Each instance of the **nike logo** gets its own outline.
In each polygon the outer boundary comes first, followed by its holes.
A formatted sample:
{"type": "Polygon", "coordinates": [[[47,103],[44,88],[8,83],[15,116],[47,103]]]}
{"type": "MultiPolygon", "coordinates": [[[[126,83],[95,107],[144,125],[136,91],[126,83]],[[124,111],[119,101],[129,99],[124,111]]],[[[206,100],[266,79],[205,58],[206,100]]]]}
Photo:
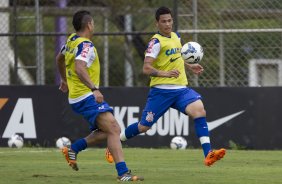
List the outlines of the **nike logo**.
{"type": "Polygon", "coordinates": [[[178,58],[172,58],[171,57],[170,62],[174,62],[175,61],[179,58],[181,57],[176,57],[178,58]]]}
{"type": "Polygon", "coordinates": [[[232,119],[238,116],[244,112],[246,111],[244,110],[242,111],[240,111],[238,112],[224,117],[213,121],[211,122],[207,122],[208,126],[208,130],[210,131],[218,127],[232,119]]]}

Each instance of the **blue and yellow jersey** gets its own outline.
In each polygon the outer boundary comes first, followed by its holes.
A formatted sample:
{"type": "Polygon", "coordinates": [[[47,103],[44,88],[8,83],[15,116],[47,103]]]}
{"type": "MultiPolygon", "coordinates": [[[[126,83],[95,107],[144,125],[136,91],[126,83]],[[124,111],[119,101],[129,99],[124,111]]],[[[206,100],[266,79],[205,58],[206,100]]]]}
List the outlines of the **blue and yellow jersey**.
{"type": "Polygon", "coordinates": [[[80,80],[75,71],[75,60],[81,60],[86,62],[88,74],[93,83],[97,87],[99,87],[100,77],[100,65],[98,55],[96,49],[93,44],[89,39],[80,37],[74,33],[69,36],[67,42],[61,50],[61,53],[65,55],[66,72],[67,80],[69,91],[69,99],[70,103],[75,103],[82,100],[92,94],[91,90],[84,84],[80,80]]]}
{"type": "Polygon", "coordinates": [[[180,70],[180,74],[178,78],[153,77],[151,77],[151,79],[150,86],[161,85],[163,84],[184,86],[188,84],[188,83],[185,70],[184,61],[181,56],[181,52],[182,45],[179,37],[176,33],[172,32],[171,37],[167,37],[163,36],[160,34],[156,34],[152,37],[151,41],[153,42],[149,43],[148,49],[149,48],[151,43],[152,44],[159,42],[160,46],[160,50],[158,55],[152,65],[152,66],[158,70],[167,71],[174,69],[180,70]]]}

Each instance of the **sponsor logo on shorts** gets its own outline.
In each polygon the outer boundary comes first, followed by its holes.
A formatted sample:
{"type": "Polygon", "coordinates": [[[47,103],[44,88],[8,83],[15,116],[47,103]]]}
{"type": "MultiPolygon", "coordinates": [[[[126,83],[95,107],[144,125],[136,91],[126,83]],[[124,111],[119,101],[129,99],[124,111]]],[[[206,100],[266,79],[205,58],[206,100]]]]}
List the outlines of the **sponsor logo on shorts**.
{"type": "Polygon", "coordinates": [[[98,110],[105,109],[105,106],[103,105],[97,108],[100,109],[98,110]]]}

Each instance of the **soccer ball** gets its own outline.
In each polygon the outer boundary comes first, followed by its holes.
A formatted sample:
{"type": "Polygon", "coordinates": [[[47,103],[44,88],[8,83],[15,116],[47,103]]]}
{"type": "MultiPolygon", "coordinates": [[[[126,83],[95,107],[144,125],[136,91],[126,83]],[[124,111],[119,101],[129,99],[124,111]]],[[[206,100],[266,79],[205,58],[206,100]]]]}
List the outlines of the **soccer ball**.
{"type": "Polygon", "coordinates": [[[71,143],[71,141],[66,137],[62,137],[58,139],[57,139],[56,143],[56,147],[62,149],[64,147],[70,147],[71,143]]]}
{"type": "Polygon", "coordinates": [[[187,143],[186,139],[180,136],[175,136],[177,137],[174,137],[171,141],[170,145],[171,149],[186,149],[187,145],[187,143]]]}
{"type": "Polygon", "coordinates": [[[13,134],[8,140],[8,146],[11,148],[22,148],[24,143],[24,142],[23,138],[19,135],[17,134],[13,134]]]}
{"type": "Polygon", "coordinates": [[[181,55],[184,61],[190,64],[193,64],[198,63],[202,60],[204,52],[202,47],[199,43],[195,42],[189,42],[185,44],[184,44],[181,50],[181,55]]]}

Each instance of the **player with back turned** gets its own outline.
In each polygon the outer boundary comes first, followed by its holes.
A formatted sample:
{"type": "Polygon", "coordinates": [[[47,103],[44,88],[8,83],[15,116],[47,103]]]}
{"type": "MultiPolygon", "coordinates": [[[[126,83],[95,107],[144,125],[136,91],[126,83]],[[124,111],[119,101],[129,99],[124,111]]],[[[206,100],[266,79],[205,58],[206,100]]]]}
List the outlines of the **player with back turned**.
{"type": "Polygon", "coordinates": [[[148,45],[145,55],[143,67],[143,73],[150,76],[150,90],[144,110],[140,122],[136,122],[128,126],[120,135],[120,139],[124,141],[145,132],[151,128],[154,123],[170,108],[173,108],[193,118],[195,127],[195,131],[200,141],[204,155],[204,164],[210,166],[220,159],[224,157],[226,150],[222,148],[218,150],[212,150],[206,118],[206,112],[200,94],[187,86],[188,82],[185,71],[185,66],[195,74],[201,74],[203,71],[203,67],[199,64],[186,64],[182,58],[180,51],[182,47],[179,34],[172,32],[173,21],[170,9],[161,6],[156,12],[155,16],[156,20],[156,25],[158,29],[158,33],[153,36],[148,45]]]}
{"type": "Polygon", "coordinates": [[[94,22],[92,17],[88,11],[79,11],[74,14],[72,23],[76,32],[70,35],[66,43],[62,48],[56,59],[57,66],[61,77],[61,82],[60,89],[64,92],[69,91],[69,102],[73,110],[84,117],[88,121],[91,132],[87,137],[79,139],[72,144],[70,148],[64,147],[62,151],[68,163],[74,170],[78,170],[77,159],[77,154],[91,145],[94,145],[103,141],[107,140],[107,145],[113,157],[118,175],[117,179],[120,181],[132,181],[143,180],[143,178],[132,174],[125,163],[121,144],[119,137],[120,128],[111,111],[113,111],[105,101],[103,96],[99,89],[100,75],[100,67],[98,54],[91,40],[94,30],[94,22]]]}

